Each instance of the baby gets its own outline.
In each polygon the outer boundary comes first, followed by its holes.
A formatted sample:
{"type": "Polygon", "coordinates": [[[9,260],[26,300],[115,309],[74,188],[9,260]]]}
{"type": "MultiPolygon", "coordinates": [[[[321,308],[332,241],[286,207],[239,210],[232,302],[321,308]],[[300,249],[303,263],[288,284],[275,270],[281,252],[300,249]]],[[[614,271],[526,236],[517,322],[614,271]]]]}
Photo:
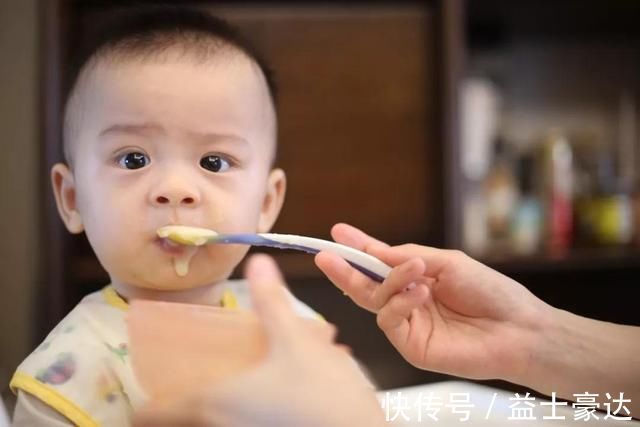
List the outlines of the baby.
{"type": "MultiPolygon", "coordinates": [[[[65,108],[64,137],[66,164],[56,164],[50,173],[60,215],[70,233],[84,232],[111,281],[109,286],[84,298],[17,369],[10,386],[18,395],[14,425],[129,426],[131,412],[142,400],[129,360],[125,316],[129,300],[137,298],[242,308],[250,308],[243,281],[228,281],[229,276],[247,253],[247,246],[211,245],[194,250],[159,238],[156,230],[167,225],[184,225],[208,228],[222,232],[267,232],[275,222],[283,202],[286,187],[285,172],[274,167],[277,127],[273,85],[266,66],[226,24],[204,13],[191,10],[157,9],[133,12],[110,27],[89,51],[76,76],[65,108]]],[[[317,317],[313,311],[291,297],[300,316],[317,317]]]]}

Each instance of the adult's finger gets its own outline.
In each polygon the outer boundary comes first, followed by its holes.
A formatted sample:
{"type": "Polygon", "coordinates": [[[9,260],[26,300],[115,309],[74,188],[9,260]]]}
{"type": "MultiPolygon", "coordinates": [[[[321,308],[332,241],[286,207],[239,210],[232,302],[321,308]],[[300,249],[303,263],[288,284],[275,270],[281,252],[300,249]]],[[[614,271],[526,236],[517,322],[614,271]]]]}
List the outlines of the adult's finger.
{"type": "Polygon", "coordinates": [[[393,250],[399,247],[392,247],[385,243],[369,235],[363,231],[353,226],[343,223],[338,223],[332,227],[331,234],[336,242],[349,246],[369,254],[375,256],[393,267],[409,259],[410,258],[423,255],[421,250],[422,246],[410,244],[399,246],[403,250],[393,250]]]}
{"type": "Polygon", "coordinates": [[[415,286],[417,283],[424,282],[424,276],[425,265],[421,258],[412,258],[392,269],[389,275],[382,284],[375,289],[372,296],[374,307],[378,310],[388,303],[393,296],[404,291],[410,286],[415,286]]]}
{"type": "Polygon", "coordinates": [[[323,251],[316,255],[315,260],[316,264],[332,283],[352,299],[356,304],[365,309],[373,312],[377,311],[373,302],[373,294],[375,290],[380,284],[372,280],[354,268],[342,258],[332,253],[323,251]]]}
{"type": "Polygon", "coordinates": [[[465,262],[466,255],[460,251],[454,250],[449,250],[409,243],[391,247],[372,246],[368,248],[367,253],[379,259],[388,265],[394,267],[407,261],[412,258],[420,258],[424,261],[425,267],[424,275],[427,277],[437,278],[449,265],[454,265],[459,266],[465,262]]]}
{"type": "Polygon", "coordinates": [[[463,256],[459,251],[446,250],[415,244],[407,244],[391,247],[385,243],[370,236],[361,230],[348,224],[340,223],[333,226],[331,232],[332,236],[336,242],[355,248],[376,257],[390,266],[394,267],[412,258],[419,257],[423,259],[425,263],[425,275],[431,277],[436,277],[446,266],[453,258],[463,256]]]}
{"type": "Polygon", "coordinates": [[[413,310],[425,304],[430,295],[430,291],[427,285],[423,284],[419,284],[414,288],[407,292],[401,293],[393,296],[389,301],[379,312],[377,316],[377,323],[380,328],[387,333],[409,321],[413,310]]]}
{"type": "Polygon", "coordinates": [[[338,223],[333,226],[331,230],[331,234],[335,241],[366,252],[372,248],[385,247],[390,246],[381,241],[370,236],[361,230],[348,224],[342,223],[338,223]]]}
{"type": "Polygon", "coordinates": [[[254,309],[264,326],[267,337],[273,345],[282,345],[295,340],[299,332],[300,319],[295,313],[282,276],[274,260],[266,254],[255,254],[248,259],[245,270],[245,275],[248,281],[254,309]]]}
{"type": "Polygon", "coordinates": [[[301,326],[309,336],[314,338],[322,342],[333,343],[337,336],[338,331],[335,325],[326,321],[313,318],[300,318],[299,320],[301,326]]]}

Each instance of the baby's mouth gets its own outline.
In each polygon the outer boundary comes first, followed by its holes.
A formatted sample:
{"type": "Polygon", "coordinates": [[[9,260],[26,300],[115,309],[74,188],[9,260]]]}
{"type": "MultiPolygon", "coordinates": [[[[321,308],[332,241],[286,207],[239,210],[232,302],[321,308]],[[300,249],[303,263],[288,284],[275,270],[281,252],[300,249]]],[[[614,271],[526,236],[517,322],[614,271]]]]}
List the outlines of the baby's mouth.
{"type": "Polygon", "coordinates": [[[175,272],[178,276],[183,277],[187,275],[189,271],[189,265],[191,260],[198,250],[199,246],[189,246],[176,243],[166,238],[161,238],[157,237],[156,242],[162,250],[173,258],[173,264],[175,272]]]}
{"type": "Polygon", "coordinates": [[[205,244],[218,235],[216,232],[210,229],[185,225],[180,225],[174,224],[161,227],[156,230],[158,244],[161,246],[162,250],[172,256],[175,271],[178,276],[183,277],[188,274],[190,261],[197,251],[200,246],[205,244]]]}
{"type": "Polygon", "coordinates": [[[158,244],[162,250],[172,255],[179,255],[184,254],[188,247],[175,242],[167,238],[163,238],[157,237],[155,240],[156,244],[158,244]]]}

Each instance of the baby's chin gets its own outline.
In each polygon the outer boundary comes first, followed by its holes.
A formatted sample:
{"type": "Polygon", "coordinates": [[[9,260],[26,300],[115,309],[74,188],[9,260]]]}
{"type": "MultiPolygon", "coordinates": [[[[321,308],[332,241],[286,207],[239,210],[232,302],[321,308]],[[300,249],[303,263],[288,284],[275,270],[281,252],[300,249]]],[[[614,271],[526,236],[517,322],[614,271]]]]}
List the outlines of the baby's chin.
{"type": "Polygon", "coordinates": [[[121,254],[118,259],[113,259],[110,266],[119,268],[108,269],[118,278],[120,283],[126,283],[127,285],[150,290],[169,291],[187,290],[215,284],[227,280],[237,266],[242,260],[249,248],[233,245],[226,245],[221,247],[192,247],[174,254],[164,254],[159,258],[155,253],[153,257],[138,256],[138,262],[131,262],[131,257],[123,258],[121,254]]]}
{"type": "Polygon", "coordinates": [[[154,271],[150,272],[125,275],[121,281],[129,286],[146,290],[161,291],[181,291],[209,286],[226,281],[231,274],[232,270],[211,272],[211,270],[205,271],[198,271],[198,269],[191,268],[183,275],[178,274],[173,266],[158,266],[154,271]]]}

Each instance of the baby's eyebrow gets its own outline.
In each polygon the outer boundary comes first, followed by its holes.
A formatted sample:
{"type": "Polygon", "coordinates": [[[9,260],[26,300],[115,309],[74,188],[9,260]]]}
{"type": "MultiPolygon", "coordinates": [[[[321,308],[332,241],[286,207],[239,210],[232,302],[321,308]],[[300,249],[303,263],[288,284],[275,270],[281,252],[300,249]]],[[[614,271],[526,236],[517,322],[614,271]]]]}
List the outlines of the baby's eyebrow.
{"type": "Polygon", "coordinates": [[[153,134],[164,134],[165,132],[163,128],[159,125],[151,123],[143,123],[139,124],[114,124],[109,126],[100,132],[99,135],[100,137],[105,136],[111,134],[130,134],[146,136],[153,134]]]}
{"type": "MultiPolygon", "coordinates": [[[[153,123],[141,123],[139,124],[114,124],[109,126],[100,132],[99,136],[103,136],[113,134],[129,134],[145,136],[154,135],[162,135],[166,133],[165,129],[161,125],[153,123]]],[[[242,144],[247,144],[246,138],[230,133],[206,132],[192,131],[188,131],[189,136],[194,139],[206,143],[226,141],[238,142],[242,144]]]]}
{"type": "MultiPolygon", "coordinates": [[[[159,124],[151,122],[152,123],[119,123],[110,125],[99,133],[99,137],[127,134],[147,137],[157,135],[166,135],[166,131],[164,127],[159,124]]],[[[230,132],[221,133],[217,132],[187,130],[185,134],[188,134],[188,138],[203,144],[221,144],[227,146],[231,144],[238,149],[248,149],[250,144],[244,137],[230,132]]]]}
{"type": "Polygon", "coordinates": [[[190,137],[198,141],[205,143],[220,143],[224,142],[239,143],[242,145],[248,145],[248,141],[244,138],[238,135],[231,133],[204,132],[189,131],[190,137]]]}

